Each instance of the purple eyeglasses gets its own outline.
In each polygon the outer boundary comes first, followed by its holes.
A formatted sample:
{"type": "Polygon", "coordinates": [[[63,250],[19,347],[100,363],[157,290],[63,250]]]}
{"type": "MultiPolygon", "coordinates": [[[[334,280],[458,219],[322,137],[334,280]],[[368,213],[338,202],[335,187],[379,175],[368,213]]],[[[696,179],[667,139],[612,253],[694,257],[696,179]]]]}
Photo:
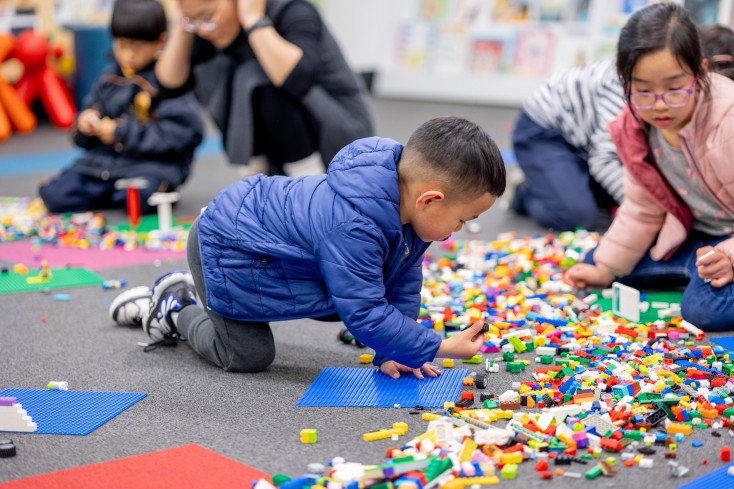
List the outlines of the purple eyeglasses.
{"type": "Polygon", "coordinates": [[[672,90],[660,94],[656,94],[648,92],[636,92],[632,93],[628,92],[627,96],[631,103],[639,110],[648,110],[653,108],[658,100],[662,100],[669,108],[676,108],[684,106],[688,103],[689,99],[695,88],[697,81],[697,76],[695,76],[692,84],[689,89],[672,90]]]}

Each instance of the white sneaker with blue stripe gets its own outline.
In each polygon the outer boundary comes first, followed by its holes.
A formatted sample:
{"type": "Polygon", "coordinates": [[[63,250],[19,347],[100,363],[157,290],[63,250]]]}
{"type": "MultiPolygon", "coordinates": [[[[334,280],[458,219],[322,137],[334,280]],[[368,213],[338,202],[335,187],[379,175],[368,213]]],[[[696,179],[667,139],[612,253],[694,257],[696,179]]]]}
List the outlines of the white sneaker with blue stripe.
{"type": "Polygon", "coordinates": [[[174,344],[179,336],[174,322],[171,317],[172,312],[179,311],[186,306],[196,304],[196,292],[191,273],[184,271],[175,271],[166,274],[158,278],[153,287],[149,307],[142,319],[143,329],[153,342],[146,347],[147,350],[153,349],[159,346],[174,344]]]}

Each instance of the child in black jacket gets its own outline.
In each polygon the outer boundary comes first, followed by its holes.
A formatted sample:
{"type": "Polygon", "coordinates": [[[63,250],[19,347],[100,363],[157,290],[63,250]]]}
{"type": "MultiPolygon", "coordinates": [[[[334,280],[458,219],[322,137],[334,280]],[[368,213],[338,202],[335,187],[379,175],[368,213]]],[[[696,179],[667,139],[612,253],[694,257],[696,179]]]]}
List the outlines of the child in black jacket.
{"type": "Polygon", "coordinates": [[[39,193],[50,212],[78,212],[101,208],[124,207],[126,203],[126,189],[114,187],[117,179],[144,179],[145,186],[140,189],[141,213],[150,213],[156,210],[146,202],[153,192],[173,191],[189,177],[194,150],[202,141],[203,127],[199,107],[192,93],[173,98],[159,98],[159,90],[154,71],[157,55],[165,43],[166,19],[162,5],[154,0],[116,0],[111,22],[115,63],[100,78],[86,97],[72,133],[75,143],[86,150],[85,154],[50,182],[41,186],[39,193]]]}

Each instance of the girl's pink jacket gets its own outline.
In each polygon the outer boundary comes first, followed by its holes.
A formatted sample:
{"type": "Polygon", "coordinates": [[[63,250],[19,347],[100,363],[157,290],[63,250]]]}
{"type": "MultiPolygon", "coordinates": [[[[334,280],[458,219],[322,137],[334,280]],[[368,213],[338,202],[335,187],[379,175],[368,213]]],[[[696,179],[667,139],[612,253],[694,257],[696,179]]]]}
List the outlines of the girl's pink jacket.
{"type": "MultiPolygon", "coordinates": [[[[612,224],[601,240],[594,256],[597,265],[619,277],[630,273],[648,250],[655,261],[666,261],[687,238],[692,218],[691,212],[657,169],[656,164],[649,156],[645,123],[635,117],[627,105],[618,116],[607,125],[624,167],[624,186],[625,198],[612,224]]],[[[728,214],[734,217],[734,81],[716,74],[709,74],[709,90],[700,92],[698,103],[691,120],[679,133],[681,147],[694,174],[728,214]]],[[[734,262],[734,238],[730,238],[715,246],[734,262]]]]}

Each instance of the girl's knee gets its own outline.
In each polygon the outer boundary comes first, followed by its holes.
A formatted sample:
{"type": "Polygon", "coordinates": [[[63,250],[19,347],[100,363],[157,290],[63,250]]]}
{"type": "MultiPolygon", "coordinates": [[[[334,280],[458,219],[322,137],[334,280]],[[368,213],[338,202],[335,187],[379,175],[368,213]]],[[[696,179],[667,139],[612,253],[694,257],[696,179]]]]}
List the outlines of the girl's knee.
{"type": "Polygon", "coordinates": [[[712,300],[701,297],[694,294],[684,294],[681,303],[681,315],[684,320],[705,331],[714,332],[721,331],[734,330],[734,312],[731,307],[726,307],[726,304],[718,304],[722,300],[717,297],[712,300]]]}

